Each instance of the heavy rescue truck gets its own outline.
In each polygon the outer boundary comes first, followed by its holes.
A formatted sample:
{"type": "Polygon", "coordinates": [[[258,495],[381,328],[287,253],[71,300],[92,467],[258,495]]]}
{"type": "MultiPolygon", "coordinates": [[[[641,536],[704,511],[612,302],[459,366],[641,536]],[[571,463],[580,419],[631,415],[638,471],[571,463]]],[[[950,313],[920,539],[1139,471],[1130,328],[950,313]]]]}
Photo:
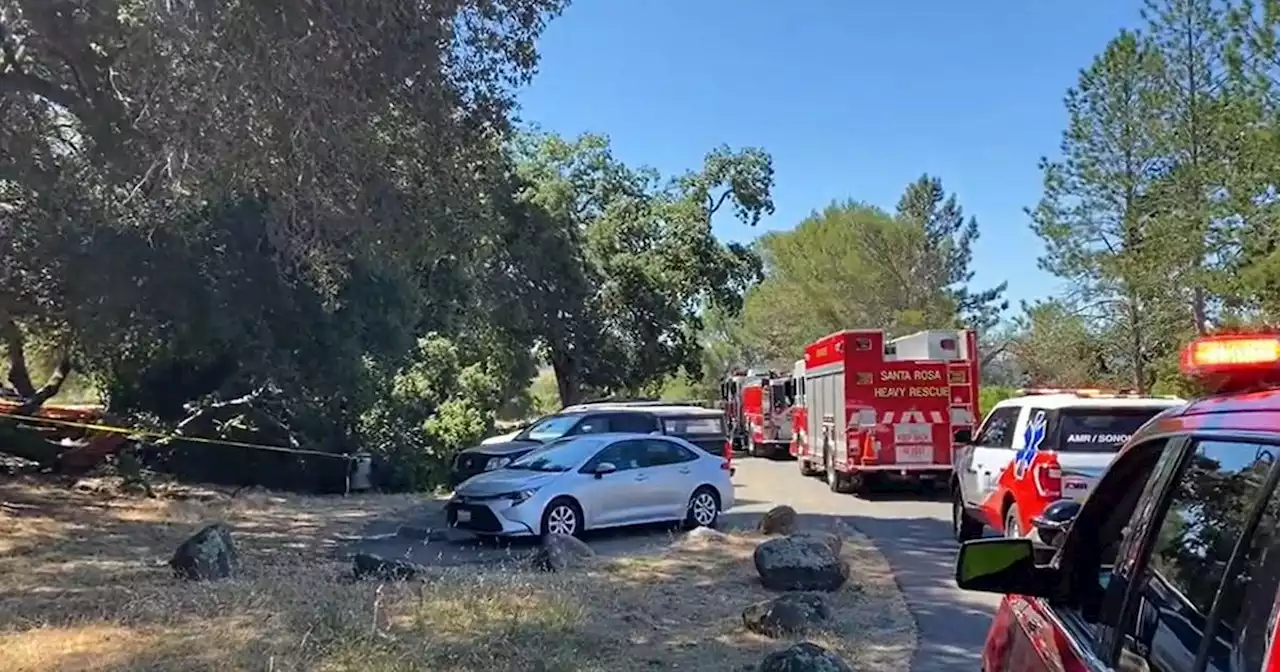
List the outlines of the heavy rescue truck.
{"type": "Polygon", "coordinates": [[[732,443],[735,450],[745,450],[752,456],[775,456],[788,454],[792,436],[792,408],[795,397],[795,381],[789,376],[784,376],[772,371],[752,370],[745,373],[736,373],[728,377],[722,386],[722,395],[732,443]]]}
{"type": "Polygon", "coordinates": [[[804,359],[796,362],[793,378],[798,382],[793,424],[797,429],[790,448],[804,476],[823,474],[833,492],[865,492],[878,481],[903,480],[943,488],[951,481],[953,447],[959,432],[962,439],[974,429],[979,388],[979,364],[975,334],[970,330],[932,330],[888,340],[882,330],[848,330],[825,336],[805,348],[804,359]]]}

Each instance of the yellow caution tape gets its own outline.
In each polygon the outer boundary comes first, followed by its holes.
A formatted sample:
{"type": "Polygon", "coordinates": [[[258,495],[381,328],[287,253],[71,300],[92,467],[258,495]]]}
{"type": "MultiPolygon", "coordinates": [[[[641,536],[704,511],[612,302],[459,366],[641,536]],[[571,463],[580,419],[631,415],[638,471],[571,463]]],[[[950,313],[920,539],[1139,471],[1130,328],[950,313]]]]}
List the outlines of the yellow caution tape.
{"type": "Polygon", "coordinates": [[[8,419],[59,426],[92,430],[109,433],[126,434],[134,437],[176,440],[207,444],[239,447],[297,454],[307,454],[331,457],[350,457],[344,453],[330,453],[321,451],[300,449],[288,447],[191,436],[135,429],[96,423],[85,423],[35,416],[22,415],[0,412],[0,420],[8,419]]]}

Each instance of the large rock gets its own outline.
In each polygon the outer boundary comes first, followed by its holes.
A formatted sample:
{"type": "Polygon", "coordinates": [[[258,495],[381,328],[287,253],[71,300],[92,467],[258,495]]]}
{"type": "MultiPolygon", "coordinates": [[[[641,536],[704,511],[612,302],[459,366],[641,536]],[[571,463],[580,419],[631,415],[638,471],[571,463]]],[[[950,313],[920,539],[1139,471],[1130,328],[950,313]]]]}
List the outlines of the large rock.
{"type": "Polygon", "coordinates": [[[794,533],[790,536],[812,538],[826,545],[838,556],[842,549],[842,539],[838,534],[830,532],[811,530],[804,530],[794,533]]]}
{"type": "Polygon", "coordinates": [[[802,642],[783,650],[774,652],[765,657],[758,668],[758,672],[853,672],[852,668],[837,656],[824,648],[810,642],[802,642]]]}
{"type": "Polygon", "coordinates": [[[842,587],[849,577],[849,566],[822,540],[809,536],[799,535],[766,540],[757,546],[753,555],[754,564],[765,587],[776,590],[805,591],[835,591],[842,587]]]}
{"type": "Polygon", "coordinates": [[[219,523],[215,523],[205,527],[182,543],[175,551],[168,564],[178,576],[191,580],[208,580],[229,578],[239,570],[239,558],[229,528],[219,523]]]}
{"type": "Polygon", "coordinates": [[[758,531],[766,535],[790,534],[795,530],[797,519],[797,513],[794,508],[786,505],[781,505],[772,508],[762,517],[757,526],[758,531]]]}
{"type": "Polygon", "coordinates": [[[404,559],[382,557],[375,554],[365,553],[357,553],[353,558],[353,574],[356,579],[370,578],[389,581],[398,581],[409,580],[417,578],[425,571],[425,567],[404,559]]]}
{"type": "Polygon", "coordinates": [[[572,536],[552,533],[544,536],[541,546],[535,554],[532,561],[535,568],[545,571],[558,572],[584,565],[597,555],[584,541],[572,536]]]}
{"type": "Polygon", "coordinates": [[[743,612],[743,621],[746,629],[771,637],[780,637],[786,635],[804,634],[811,626],[828,620],[831,616],[831,610],[824,596],[819,593],[789,593],[776,598],[749,605],[743,612]]]}

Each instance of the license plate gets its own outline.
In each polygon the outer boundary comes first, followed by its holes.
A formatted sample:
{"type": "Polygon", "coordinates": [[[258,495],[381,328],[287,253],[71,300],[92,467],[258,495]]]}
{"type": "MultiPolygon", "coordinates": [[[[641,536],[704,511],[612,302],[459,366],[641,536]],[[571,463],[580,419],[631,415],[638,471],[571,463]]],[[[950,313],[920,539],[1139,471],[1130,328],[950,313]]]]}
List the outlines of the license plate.
{"type": "Polygon", "coordinates": [[[456,516],[457,522],[461,523],[470,521],[472,517],[471,511],[464,509],[459,509],[456,516]]]}
{"type": "Polygon", "coordinates": [[[897,464],[909,463],[911,464],[930,463],[933,461],[933,445],[900,445],[896,447],[897,464]]]}
{"type": "Polygon", "coordinates": [[[925,423],[900,423],[894,426],[894,442],[897,444],[917,444],[927,444],[931,445],[933,436],[933,425],[925,423]]]}

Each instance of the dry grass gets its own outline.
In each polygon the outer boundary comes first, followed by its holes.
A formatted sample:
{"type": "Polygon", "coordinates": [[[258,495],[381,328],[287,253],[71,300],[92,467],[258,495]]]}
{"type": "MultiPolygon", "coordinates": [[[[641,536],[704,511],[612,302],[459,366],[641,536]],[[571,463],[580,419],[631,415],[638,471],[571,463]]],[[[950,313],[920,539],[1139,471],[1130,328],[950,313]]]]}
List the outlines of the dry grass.
{"type": "MultiPolygon", "coordinates": [[[[411,671],[746,670],[783,643],[746,632],[741,623],[742,607],[771,595],[759,586],[749,557],[758,537],[734,534],[725,541],[685,541],[656,556],[600,561],[586,568],[560,574],[535,574],[515,569],[439,568],[421,582],[386,584],[345,581],[348,565],[330,560],[325,548],[336,537],[414,501],[403,497],[305,498],[258,494],[206,502],[107,498],[26,482],[0,484],[0,669],[10,672],[45,670],[399,670],[411,671]],[[231,524],[245,560],[244,576],[230,581],[189,585],[174,579],[163,565],[173,547],[200,526],[215,519],[231,524]]],[[[904,670],[915,643],[913,625],[884,560],[864,538],[848,538],[845,551],[861,589],[848,588],[832,595],[837,615],[829,630],[808,638],[838,651],[858,669],[904,670]]]]}

